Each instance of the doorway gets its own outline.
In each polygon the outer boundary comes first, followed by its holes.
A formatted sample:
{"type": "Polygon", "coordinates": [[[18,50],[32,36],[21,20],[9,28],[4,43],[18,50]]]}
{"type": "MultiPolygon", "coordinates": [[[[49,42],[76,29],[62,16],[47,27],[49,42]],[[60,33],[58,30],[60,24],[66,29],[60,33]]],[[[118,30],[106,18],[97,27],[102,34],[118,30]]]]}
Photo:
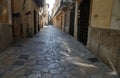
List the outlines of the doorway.
{"type": "Polygon", "coordinates": [[[75,14],[75,8],[73,8],[70,13],[70,23],[69,34],[73,36],[74,36],[74,26],[75,14]]]}
{"type": "Polygon", "coordinates": [[[34,9],[34,34],[36,34],[36,11],[34,9]]]}
{"type": "Polygon", "coordinates": [[[40,17],[38,13],[38,31],[40,31],[40,17]]]}
{"type": "Polygon", "coordinates": [[[78,30],[77,37],[78,35],[78,40],[85,45],[87,45],[88,31],[89,20],[90,8],[90,0],[83,0],[80,5],[79,8],[79,12],[78,16],[79,14],[78,19],[78,30]]]}

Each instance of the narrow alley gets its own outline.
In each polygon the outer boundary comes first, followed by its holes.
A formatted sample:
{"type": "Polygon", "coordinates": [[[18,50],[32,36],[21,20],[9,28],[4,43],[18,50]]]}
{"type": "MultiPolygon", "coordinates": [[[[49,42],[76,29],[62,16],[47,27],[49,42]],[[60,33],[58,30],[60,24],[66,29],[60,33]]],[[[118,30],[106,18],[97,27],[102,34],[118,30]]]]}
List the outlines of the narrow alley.
{"type": "Polygon", "coordinates": [[[120,78],[120,0],[0,0],[0,78],[120,78]]]}
{"type": "Polygon", "coordinates": [[[107,66],[97,59],[95,55],[93,54],[79,42],[72,37],[73,36],[68,35],[65,33],[56,28],[56,27],[49,25],[49,26],[42,29],[41,28],[41,32],[37,33],[33,38],[28,38],[24,40],[20,40],[16,42],[9,47],[1,53],[0,54],[0,78],[119,78],[115,72],[113,71],[107,66]]]}

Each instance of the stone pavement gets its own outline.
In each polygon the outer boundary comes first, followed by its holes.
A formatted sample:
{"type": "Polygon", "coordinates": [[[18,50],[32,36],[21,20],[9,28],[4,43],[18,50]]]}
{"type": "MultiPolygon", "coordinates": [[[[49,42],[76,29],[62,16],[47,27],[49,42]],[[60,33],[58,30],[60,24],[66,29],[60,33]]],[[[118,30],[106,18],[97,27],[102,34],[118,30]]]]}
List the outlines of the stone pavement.
{"type": "Polygon", "coordinates": [[[87,49],[79,42],[69,35],[52,26],[51,26],[44,28],[32,38],[22,40],[18,41],[13,44],[8,48],[4,51],[0,53],[0,78],[119,78],[115,72],[113,71],[99,60],[87,49]]]}

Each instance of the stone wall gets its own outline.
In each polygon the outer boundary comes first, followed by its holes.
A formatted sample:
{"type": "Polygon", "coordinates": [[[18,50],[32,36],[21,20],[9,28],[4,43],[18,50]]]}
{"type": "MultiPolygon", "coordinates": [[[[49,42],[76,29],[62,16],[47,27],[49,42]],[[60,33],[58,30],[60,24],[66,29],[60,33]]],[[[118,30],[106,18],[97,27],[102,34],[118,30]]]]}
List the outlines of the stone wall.
{"type": "Polygon", "coordinates": [[[89,32],[91,36],[90,38],[90,42],[88,48],[103,61],[107,64],[111,66],[112,68],[120,73],[120,59],[119,61],[120,57],[120,52],[119,54],[120,50],[120,31],[107,29],[93,28],[89,28],[92,30],[89,32]]]}
{"type": "Polygon", "coordinates": [[[0,24],[0,51],[4,50],[5,48],[9,46],[12,42],[12,27],[8,24],[0,24]]]}

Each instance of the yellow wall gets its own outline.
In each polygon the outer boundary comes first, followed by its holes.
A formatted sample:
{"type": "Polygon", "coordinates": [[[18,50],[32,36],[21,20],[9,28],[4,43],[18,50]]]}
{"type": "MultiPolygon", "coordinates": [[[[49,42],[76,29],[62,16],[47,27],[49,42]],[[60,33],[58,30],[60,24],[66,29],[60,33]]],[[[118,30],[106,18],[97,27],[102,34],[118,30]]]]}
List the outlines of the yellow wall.
{"type": "Polygon", "coordinates": [[[92,3],[93,1],[92,5],[92,9],[91,13],[92,11],[91,15],[92,13],[91,18],[91,25],[92,27],[105,28],[110,28],[111,17],[112,11],[113,0],[93,0],[92,3]]]}

